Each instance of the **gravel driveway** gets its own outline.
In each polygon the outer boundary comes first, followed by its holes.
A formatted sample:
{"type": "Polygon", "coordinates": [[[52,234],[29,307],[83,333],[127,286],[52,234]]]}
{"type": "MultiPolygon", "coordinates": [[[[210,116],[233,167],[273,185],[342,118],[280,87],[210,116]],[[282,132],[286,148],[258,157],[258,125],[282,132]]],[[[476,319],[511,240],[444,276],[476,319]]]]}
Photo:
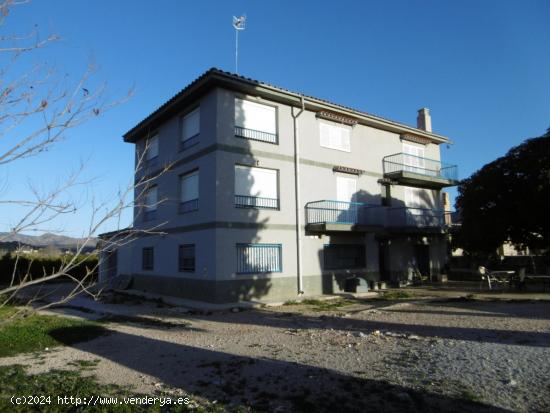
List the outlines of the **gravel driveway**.
{"type": "MultiPolygon", "coordinates": [[[[68,363],[75,360],[100,360],[93,372],[102,382],[133,385],[136,392],[181,391],[212,401],[239,406],[251,406],[258,411],[284,412],[447,411],[467,412],[490,411],[550,411],[550,302],[538,301],[502,302],[450,298],[437,300],[393,301],[370,300],[356,301],[329,311],[320,311],[312,305],[291,305],[236,312],[187,312],[179,308],[159,309],[152,322],[113,317],[109,326],[113,333],[89,342],[48,351],[45,358],[28,355],[0,360],[0,364],[22,363],[28,366],[31,373],[46,371],[52,368],[68,368],[68,363]]],[[[141,305],[125,305],[137,315],[144,310],[141,305]]]]}

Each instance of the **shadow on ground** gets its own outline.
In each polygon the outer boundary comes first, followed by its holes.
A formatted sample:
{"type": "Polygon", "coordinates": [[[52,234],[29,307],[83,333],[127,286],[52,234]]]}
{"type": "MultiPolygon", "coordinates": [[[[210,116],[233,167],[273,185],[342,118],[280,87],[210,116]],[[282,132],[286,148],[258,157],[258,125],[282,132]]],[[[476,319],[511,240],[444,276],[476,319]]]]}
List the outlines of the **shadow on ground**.
{"type": "Polygon", "coordinates": [[[346,375],[330,370],[286,361],[233,355],[222,352],[193,347],[121,332],[113,332],[109,337],[109,345],[99,345],[89,342],[77,344],[73,347],[105,358],[143,374],[154,376],[168,386],[180,388],[187,392],[200,395],[210,400],[235,406],[248,406],[258,411],[321,412],[365,412],[374,411],[397,412],[501,412],[508,411],[463,398],[455,398],[427,392],[422,392],[381,381],[363,379],[356,376],[346,375]]]}

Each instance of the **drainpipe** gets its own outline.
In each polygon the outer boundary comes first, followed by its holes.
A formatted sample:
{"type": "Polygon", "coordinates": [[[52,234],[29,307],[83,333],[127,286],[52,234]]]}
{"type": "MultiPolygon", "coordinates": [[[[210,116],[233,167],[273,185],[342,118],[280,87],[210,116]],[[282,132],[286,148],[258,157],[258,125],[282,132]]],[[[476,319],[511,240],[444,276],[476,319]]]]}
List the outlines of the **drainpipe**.
{"type": "Polygon", "coordinates": [[[301,207],[300,184],[299,144],[299,131],[297,118],[304,112],[305,108],[304,99],[303,95],[300,95],[301,108],[295,115],[295,108],[292,106],[292,112],[294,131],[294,161],[295,183],[296,219],[296,233],[297,255],[298,294],[300,295],[304,294],[303,284],[302,263],[302,239],[301,235],[302,221],[301,207]]]}

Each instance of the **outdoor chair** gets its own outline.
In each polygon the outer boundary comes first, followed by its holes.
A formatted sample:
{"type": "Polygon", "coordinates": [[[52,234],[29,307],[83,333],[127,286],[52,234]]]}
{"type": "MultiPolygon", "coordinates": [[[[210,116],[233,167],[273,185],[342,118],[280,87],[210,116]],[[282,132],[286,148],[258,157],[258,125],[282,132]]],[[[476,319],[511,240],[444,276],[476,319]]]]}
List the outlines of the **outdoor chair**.
{"type": "Polygon", "coordinates": [[[484,281],[487,281],[488,288],[491,290],[495,284],[508,284],[509,287],[511,279],[510,280],[509,274],[513,274],[513,271],[492,271],[483,266],[478,266],[478,272],[481,278],[480,283],[480,289],[481,289],[484,281]]]}

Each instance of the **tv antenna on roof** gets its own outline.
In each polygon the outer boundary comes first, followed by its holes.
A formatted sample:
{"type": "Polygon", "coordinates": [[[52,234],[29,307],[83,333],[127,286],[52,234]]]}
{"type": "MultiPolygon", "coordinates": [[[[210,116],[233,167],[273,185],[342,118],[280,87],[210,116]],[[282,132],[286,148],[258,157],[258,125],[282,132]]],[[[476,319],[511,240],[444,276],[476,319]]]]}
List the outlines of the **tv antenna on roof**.
{"type": "Polygon", "coordinates": [[[233,26],[235,29],[236,36],[235,49],[235,73],[239,74],[238,73],[238,32],[245,29],[246,17],[246,15],[243,15],[239,17],[233,16],[233,26]]]}

